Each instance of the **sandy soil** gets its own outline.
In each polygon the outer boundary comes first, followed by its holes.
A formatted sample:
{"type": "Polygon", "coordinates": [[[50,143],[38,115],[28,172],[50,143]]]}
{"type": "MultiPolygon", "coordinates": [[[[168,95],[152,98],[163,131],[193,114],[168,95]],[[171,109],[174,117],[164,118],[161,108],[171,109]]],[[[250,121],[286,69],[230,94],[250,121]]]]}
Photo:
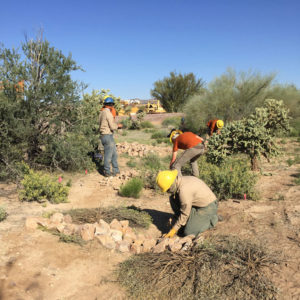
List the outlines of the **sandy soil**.
{"type": "MultiPolygon", "coordinates": [[[[46,212],[53,211],[61,211],[72,208],[127,205],[133,204],[138,207],[145,209],[153,216],[154,224],[149,230],[153,236],[158,236],[165,231],[171,211],[167,196],[155,194],[151,191],[145,191],[142,197],[136,200],[118,197],[116,190],[109,186],[105,187],[99,184],[103,176],[95,172],[87,175],[78,175],[74,177],[68,203],[44,207],[37,203],[20,203],[18,197],[15,185],[0,184],[0,205],[5,207],[9,215],[7,219],[0,223],[0,299],[43,299],[47,300],[78,299],[126,299],[124,290],[114,281],[113,272],[119,262],[127,258],[130,254],[123,254],[105,249],[95,240],[82,247],[74,244],[67,244],[59,242],[57,237],[39,230],[29,231],[25,229],[24,223],[27,216],[39,216],[46,212]]],[[[205,236],[220,234],[233,234],[244,238],[263,241],[268,248],[281,252],[284,262],[272,271],[271,278],[280,289],[281,293],[278,299],[300,299],[300,187],[293,184],[295,174],[299,173],[300,164],[288,167],[285,156],[279,160],[263,164],[263,173],[257,186],[260,192],[260,200],[255,202],[246,200],[237,201],[233,199],[220,202],[219,211],[225,220],[218,223],[215,228],[205,233],[205,236]]],[[[295,142],[293,147],[300,147],[295,142]]]]}

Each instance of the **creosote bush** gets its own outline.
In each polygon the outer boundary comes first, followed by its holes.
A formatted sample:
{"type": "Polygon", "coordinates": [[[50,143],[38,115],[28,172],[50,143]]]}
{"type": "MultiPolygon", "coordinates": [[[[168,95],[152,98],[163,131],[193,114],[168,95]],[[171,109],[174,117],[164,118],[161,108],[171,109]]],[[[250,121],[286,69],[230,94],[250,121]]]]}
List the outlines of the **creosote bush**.
{"type": "Polygon", "coordinates": [[[53,203],[58,203],[67,202],[67,198],[69,190],[69,187],[65,186],[54,179],[47,175],[41,175],[40,173],[30,170],[28,174],[26,174],[21,182],[23,188],[19,192],[19,197],[21,201],[31,201],[44,202],[46,198],[49,201],[53,203]]]}
{"type": "Polygon", "coordinates": [[[0,207],[0,222],[6,219],[7,215],[8,215],[6,211],[3,207],[0,207]]]}
{"type": "MultiPolygon", "coordinates": [[[[243,199],[245,193],[247,198],[255,200],[258,198],[258,193],[255,188],[256,183],[258,178],[258,175],[250,170],[250,166],[242,160],[236,159],[228,159],[218,166],[213,164],[206,161],[206,157],[202,156],[198,161],[200,177],[212,190],[216,195],[219,200],[234,198],[243,199]]],[[[190,169],[187,170],[190,172],[190,169]]]]}
{"type": "Polygon", "coordinates": [[[131,179],[120,187],[119,194],[124,197],[126,197],[139,198],[142,190],[143,188],[143,181],[139,178],[136,177],[131,179]]]}
{"type": "Polygon", "coordinates": [[[218,236],[194,246],[186,251],[180,252],[165,251],[161,253],[145,253],[134,255],[120,264],[116,271],[117,279],[126,290],[131,299],[161,299],[165,300],[170,299],[180,300],[187,299],[195,300],[200,299],[242,299],[246,300],[259,299],[277,299],[277,290],[263,271],[270,268],[279,261],[276,254],[270,252],[262,245],[243,240],[236,237],[224,236],[218,236]]]}
{"type": "Polygon", "coordinates": [[[169,126],[171,126],[175,128],[179,128],[179,127],[181,123],[181,117],[179,117],[175,116],[177,117],[173,117],[165,118],[167,119],[163,120],[162,125],[166,127],[169,126]]]}

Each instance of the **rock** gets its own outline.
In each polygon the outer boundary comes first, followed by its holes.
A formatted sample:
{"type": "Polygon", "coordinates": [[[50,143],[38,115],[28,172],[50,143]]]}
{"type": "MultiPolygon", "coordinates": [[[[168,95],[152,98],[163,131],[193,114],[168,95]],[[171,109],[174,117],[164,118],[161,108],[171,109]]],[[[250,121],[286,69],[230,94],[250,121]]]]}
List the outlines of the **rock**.
{"type": "Polygon", "coordinates": [[[183,245],[179,243],[175,243],[173,244],[168,246],[171,251],[174,252],[181,250],[182,246],[183,245]]]}
{"type": "Polygon", "coordinates": [[[141,248],[143,248],[139,245],[133,244],[131,244],[130,248],[130,252],[134,254],[137,254],[141,253],[141,248]]]}
{"type": "Polygon", "coordinates": [[[50,220],[47,218],[41,218],[43,217],[37,219],[37,224],[42,226],[44,227],[48,227],[50,223],[50,220]]]}
{"type": "Polygon", "coordinates": [[[153,249],[153,253],[160,253],[164,251],[166,247],[167,246],[168,246],[169,239],[167,238],[164,239],[157,244],[153,249]]]}
{"type": "Polygon", "coordinates": [[[75,233],[77,228],[76,229],[76,225],[68,223],[66,223],[63,230],[63,233],[67,235],[71,235],[75,233]]]}
{"type": "Polygon", "coordinates": [[[55,224],[62,223],[64,219],[64,217],[62,213],[61,213],[55,213],[50,217],[50,221],[53,223],[57,223],[55,224]]]}
{"type": "MultiPolygon", "coordinates": [[[[95,235],[110,235],[110,227],[103,224],[98,224],[98,222],[95,226],[95,235]]],[[[107,222],[106,224],[108,225],[107,222]]]]}
{"type": "Polygon", "coordinates": [[[67,223],[71,224],[72,222],[72,217],[68,214],[66,215],[64,215],[64,222],[67,223]]]}
{"type": "Polygon", "coordinates": [[[32,217],[28,217],[25,222],[25,225],[26,229],[33,230],[37,229],[38,225],[38,218],[32,217]]]}
{"type": "Polygon", "coordinates": [[[114,241],[119,242],[117,241],[122,241],[122,237],[123,235],[122,231],[117,230],[113,229],[111,229],[110,234],[114,241]]]}
{"type": "Polygon", "coordinates": [[[110,228],[109,224],[102,219],[101,218],[98,222],[99,225],[107,228],[109,232],[110,228]]]}
{"type": "Polygon", "coordinates": [[[120,223],[122,226],[122,228],[128,228],[129,226],[129,220],[124,220],[120,221],[120,223]]]}
{"type": "Polygon", "coordinates": [[[138,239],[137,238],[136,234],[134,232],[131,227],[130,227],[126,228],[126,229],[124,233],[124,239],[125,237],[130,238],[134,240],[138,239]]]}
{"type": "Polygon", "coordinates": [[[116,229],[114,230],[122,231],[122,226],[120,222],[116,219],[113,219],[111,223],[109,224],[111,229],[116,229]]]}
{"type": "Polygon", "coordinates": [[[144,239],[143,246],[143,252],[149,252],[154,246],[155,248],[156,242],[156,240],[154,239],[146,239],[145,241],[144,239]]]}
{"type": "Polygon", "coordinates": [[[125,252],[129,252],[130,248],[130,243],[128,241],[124,241],[124,240],[119,243],[117,248],[120,252],[124,253],[125,252]]]}
{"type": "Polygon", "coordinates": [[[190,243],[188,244],[192,243],[192,241],[195,237],[195,235],[188,235],[190,236],[186,236],[179,240],[179,243],[181,244],[190,243]]]}
{"type": "Polygon", "coordinates": [[[100,244],[109,249],[114,249],[116,248],[116,244],[112,237],[108,235],[99,235],[95,237],[99,240],[100,244]]]}
{"type": "Polygon", "coordinates": [[[57,231],[61,233],[65,231],[64,230],[65,224],[61,223],[56,226],[57,231]]]}
{"type": "Polygon", "coordinates": [[[172,237],[174,238],[170,238],[169,241],[168,245],[170,246],[174,245],[174,244],[179,242],[180,240],[180,238],[178,237],[172,237]]]}
{"type": "Polygon", "coordinates": [[[81,229],[80,234],[83,240],[86,241],[92,240],[94,238],[95,226],[94,224],[84,224],[81,229]]]}

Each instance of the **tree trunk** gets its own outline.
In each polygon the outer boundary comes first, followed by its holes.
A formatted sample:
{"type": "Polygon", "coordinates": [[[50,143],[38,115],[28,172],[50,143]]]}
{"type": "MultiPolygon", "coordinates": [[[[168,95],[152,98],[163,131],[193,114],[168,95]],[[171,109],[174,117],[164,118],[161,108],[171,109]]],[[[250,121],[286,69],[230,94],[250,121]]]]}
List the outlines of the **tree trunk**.
{"type": "Polygon", "coordinates": [[[253,171],[257,171],[259,170],[259,166],[257,157],[256,155],[252,157],[251,158],[251,170],[253,171]]]}

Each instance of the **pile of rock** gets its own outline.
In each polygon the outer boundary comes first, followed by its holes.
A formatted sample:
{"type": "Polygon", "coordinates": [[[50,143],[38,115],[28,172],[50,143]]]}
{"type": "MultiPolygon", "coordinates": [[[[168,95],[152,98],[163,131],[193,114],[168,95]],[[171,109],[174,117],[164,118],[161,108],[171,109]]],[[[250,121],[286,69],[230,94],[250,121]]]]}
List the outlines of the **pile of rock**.
{"type": "Polygon", "coordinates": [[[121,171],[121,173],[116,176],[112,177],[103,177],[99,182],[100,185],[103,186],[112,186],[113,188],[118,190],[123,183],[132,178],[138,176],[138,171],[134,169],[129,170],[121,171]]]}
{"type": "Polygon", "coordinates": [[[174,252],[188,249],[195,241],[195,236],[189,236],[182,238],[178,237],[170,238],[161,238],[159,239],[153,238],[147,234],[135,233],[133,229],[129,226],[129,221],[127,220],[119,221],[115,219],[109,224],[101,219],[97,222],[93,224],[88,224],[80,225],[72,223],[72,219],[70,215],[64,215],[60,213],[55,213],[50,218],[36,217],[30,217],[26,219],[25,225],[27,229],[36,229],[40,225],[49,229],[54,229],[61,233],[68,235],[79,235],[85,241],[97,239],[105,248],[117,250],[121,252],[127,252],[136,253],[149,252],[160,253],[167,249],[168,249],[174,252]]]}
{"type": "Polygon", "coordinates": [[[165,156],[169,154],[169,149],[167,148],[158,147],[150,145],[145,145],[137,143],[136,142],[132,143],[122,142],[124,143],[119,143],[116,145],[118,153],[126,153],[130,156],[137,157],[142,157],[146,156],[150,153],[154,153],[160,155],[165,156]]]}

